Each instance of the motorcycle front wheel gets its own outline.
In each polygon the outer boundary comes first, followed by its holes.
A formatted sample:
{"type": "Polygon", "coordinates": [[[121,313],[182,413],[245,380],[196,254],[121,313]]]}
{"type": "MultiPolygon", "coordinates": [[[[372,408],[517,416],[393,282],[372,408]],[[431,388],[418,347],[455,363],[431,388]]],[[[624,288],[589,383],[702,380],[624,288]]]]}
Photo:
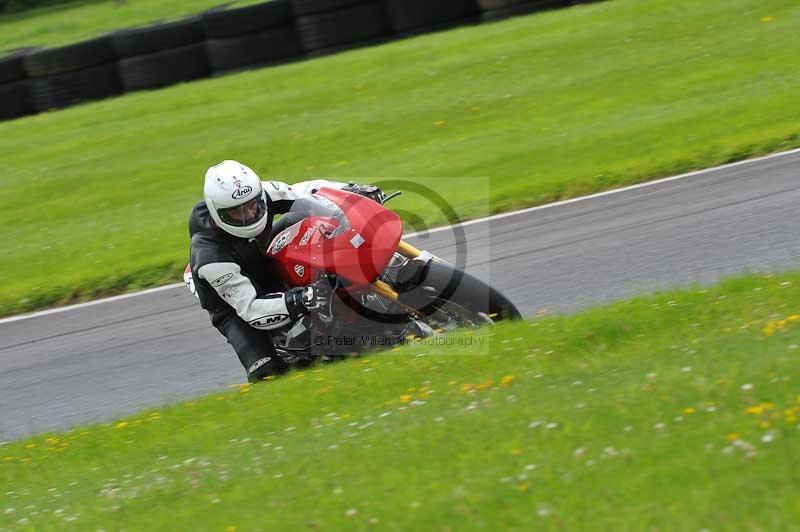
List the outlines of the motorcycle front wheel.
{"type": "Polygon", "coordinates": [[[520,319],[521,315],[516,306],[500,292],[486,283],[449,263],[436,258],[423,266],[410,264],[408,268],[421,268],[418,272],[410,273],[414,280],[412,286],[401,283],[397,294],[397,303],[413,310],[431,326],[435,325],[448,330],[458,327],[476,327],[504,320],[520,319]]]}

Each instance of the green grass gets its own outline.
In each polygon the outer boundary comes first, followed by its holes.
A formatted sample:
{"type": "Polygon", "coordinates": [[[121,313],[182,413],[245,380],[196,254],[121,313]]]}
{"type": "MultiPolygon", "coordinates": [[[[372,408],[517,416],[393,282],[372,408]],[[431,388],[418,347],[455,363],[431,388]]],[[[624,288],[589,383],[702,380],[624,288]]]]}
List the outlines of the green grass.
{"type": "MultiPolygon", "coordinates": [[[[0,314],[9,314],[67,301],[176,280],[186,260],[188,243],[186,221],[191,204],[200,199],[204,169],[227,157],[243,160],[264,176],[294,181],[322,175],[366,181],[408,175],[438,191],[466,218],[549,201],[800,145],[800,39],[800,4],[793,0],[621,0],[571,8],[492,24],[440,33],[311,61],[147,92],[0,124],[0,159],[5,165],[0,177],[0,236],[7,245],[0,261],[0,314]]],[[[418,213],[430,226],[445,220],[431,205],[412,193],[395,206],[418,213]]]]}
{"type": "MultiPolygon", "coordinates": [[[[129,27],[143,25],[154,21],[175,20],[187,15],[199,13],[211,7],[226,3],[222,0],[128,0],[121,2],[110,0],[88,0],[50,6],[17,13],[0,16],[0,51],[30,46],[54,46],[68,44],[100,35],[107,32],[129,27]]],[[[260,0],[239,0],[235,5],[243,5],[256,3],[260,0]]]]}
{"type": "Polygon", "coordinates": [[[281,379],[151,411],[109,424],[78,428],[64,434],[44,435],[0,447],[0,478],[5,496],[0,504],[0,529],[26,519],[33,528],[207,530],[382,528],[400,530],[533,530],[797,530],[800,446],[800,273],[736,278],[716,287],[644,297],[566,317],[541,318],[454,337],[475,341],[471,347],[408,346],[397,351],[294,374],[281,379]]]}

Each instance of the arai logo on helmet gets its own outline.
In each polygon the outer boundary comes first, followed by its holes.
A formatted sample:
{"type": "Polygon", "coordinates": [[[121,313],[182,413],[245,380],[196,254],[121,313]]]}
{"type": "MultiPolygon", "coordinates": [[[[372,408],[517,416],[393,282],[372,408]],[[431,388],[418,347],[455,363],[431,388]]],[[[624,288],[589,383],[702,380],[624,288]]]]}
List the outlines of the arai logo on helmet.
{"type": "Polygon", "coordinates": [[[238,200],[246,197],[253,191],[252,187],[246,185],[236,189],[232,194],[232,198],[238,200]]]}

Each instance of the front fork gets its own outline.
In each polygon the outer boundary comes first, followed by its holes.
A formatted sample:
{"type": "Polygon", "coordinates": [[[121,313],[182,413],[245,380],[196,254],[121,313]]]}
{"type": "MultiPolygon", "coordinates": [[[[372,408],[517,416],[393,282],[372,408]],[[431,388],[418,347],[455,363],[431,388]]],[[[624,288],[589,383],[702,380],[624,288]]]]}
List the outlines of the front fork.
{"type": "MultiPolygon", "coordinates": [[[[375,290],[379,294],[387,298],[396,303],[398,303],[398,293],[388,284],[380,280],[376,280],[374,284],[375,290]]],[[[397,252],[409,259],[414,259],[421,256],[422,252],[413,246],[402,240],[400,240],[397,248],[397,252]]]]}

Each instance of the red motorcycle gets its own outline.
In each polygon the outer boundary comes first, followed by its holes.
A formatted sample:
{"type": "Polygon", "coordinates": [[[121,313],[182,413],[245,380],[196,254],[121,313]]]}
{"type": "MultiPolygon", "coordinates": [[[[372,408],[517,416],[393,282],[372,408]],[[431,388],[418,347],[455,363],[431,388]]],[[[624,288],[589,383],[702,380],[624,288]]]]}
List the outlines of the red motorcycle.
{"type": "Polygon", "coordinates": [[[333,295],[327,305],[275,337],[276,348],[286,356],[315,357],[403,343],[408,337],[424,337],[461,327],[477,327],[504,319],[520,318],[520,312],[507,298],[491,287],[448,262],[402,241],[402,224],[399,216],[381,204],[353,193],[323,187],[315,194],[295,201],[291,210],[275,224],[285,228],[275,236],[267,250],[278,264],[284,281],[290,287],[322,282],[330,283],[333,295]]]}

